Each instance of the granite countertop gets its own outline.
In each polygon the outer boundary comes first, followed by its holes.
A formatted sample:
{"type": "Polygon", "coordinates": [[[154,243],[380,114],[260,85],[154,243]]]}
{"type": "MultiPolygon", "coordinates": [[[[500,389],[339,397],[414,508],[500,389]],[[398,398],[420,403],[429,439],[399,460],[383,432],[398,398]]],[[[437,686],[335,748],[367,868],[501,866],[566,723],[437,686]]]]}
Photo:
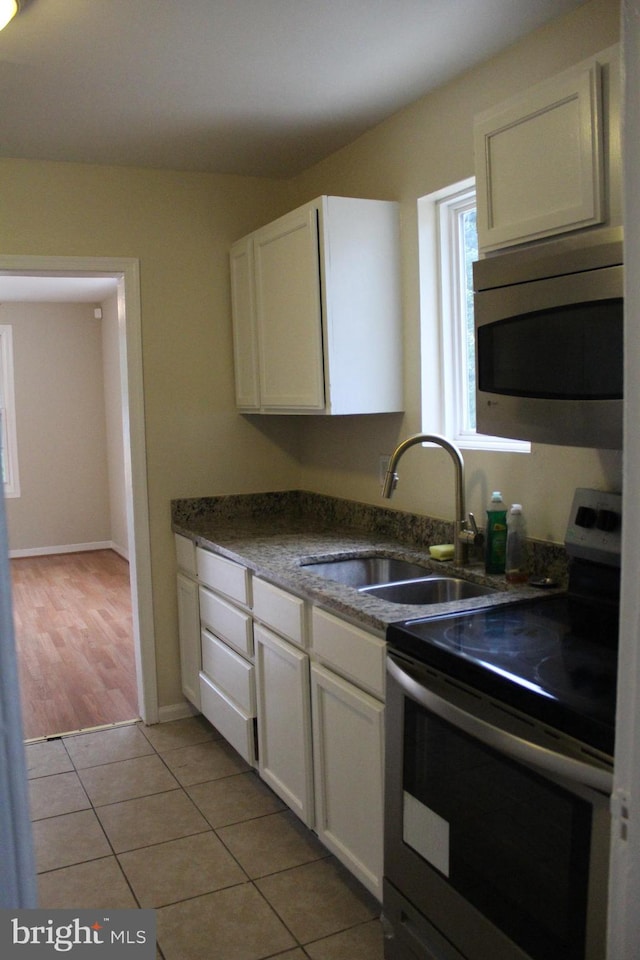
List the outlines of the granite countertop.
{"type": "MultiPolygon", "coordinates": [[[[172,501],[172,528],[174,532],[192,539],[199,545],[246,566],[255,574],[356,624],[384,636],[388,623],[511,603],[518,600],[541,597],[540,589],[527,585],[508,585],[504,577],[487,576],[480,561],[458,568],[452,561],[438,562],[430,558],[428,545],[452,542],[453,525],[442,521],[298,491],[283,493],[204,498],[172,501]],[[461,577],[494,588],[496,592],[484,596],[444,603],[420,605],[390,603],[313,573],[313,568],[302,566],[308,560],[344,559],[373,553],[416,562],[439,574],[461,577]]],[[[563,587],[563,558],[554,544],[546,550],[531,550],[531,573],[555,576],[563,587]]]]}

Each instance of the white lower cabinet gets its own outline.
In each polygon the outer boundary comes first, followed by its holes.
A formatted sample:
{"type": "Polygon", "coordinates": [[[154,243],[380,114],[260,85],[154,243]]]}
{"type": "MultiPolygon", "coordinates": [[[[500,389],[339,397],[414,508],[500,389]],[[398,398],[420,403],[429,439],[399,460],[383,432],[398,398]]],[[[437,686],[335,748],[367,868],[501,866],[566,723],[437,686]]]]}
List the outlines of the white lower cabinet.
{"type": "Polygon", "coordinates": [[[202,668],[199,678],[201,712],[249,764],[256,765],[255,731],[256,715],[254,665],[205,628],[201,630],[202,668]]]}
{"type": "Polygon", "coordinates": [[[199,615],[201,630],[200,637],[202,664],[199,680],[201,712],[248,763],[253,766],[257,764],[255,682],[253,658],[252,620],[250,609],[250,573],[244,566],[199,547],[196,551],[199,585],[199,615]]]}
{"type": "Polygon", "coordinates": [[[250,765],[257,767],[262,778],[335,855],[378,899],[382,900],[385,640],[254,576],[241,564],[218,556],[177,536],[180,651],[183,693],[250,765]]]}
{"type": "Polygon", "coordinates": [[[323,666],[313,663],[311,669],[315,794],[316,815],[315,828],[320,839],[378,899],[382,900],[383,843],[384,704],[323,666]]]}
{"type": "Polygon", "coordinates": [[[313,787],[309,678],[309,657],[307,653],[287,642],[257,622],[254,628],[258,716],[259,770],[262,777],[307,826],[312,827],[314,820],[313,787]]]}
{"type": "Polygon", "coordinates": [[[199,607],[198,584],[193,580],[179,571],[177,577],[178,623],[182,689],[184,696],[199,710],[201,706],[200,697],[199,676],[201,664],[200,618],[199,607]]]}
{"type": "Polygon", "coordinates": [[[205,673],[200,672],[200,688],[201,712],[247,763],[254,766],[256,762],[255,739],[255,718],[250,716],[240,708],[228,694],[223,690],[205,673]]]}
{"type": "Polygon", "coordinates": [[[191,539],[175,534],[174,538],[178,571],[177,580],[178,633],[181,673],[182,693],[199,711],[200,703],[199,674],[201,667],[200,626],[199,603],[195,544],[191,539]]]}

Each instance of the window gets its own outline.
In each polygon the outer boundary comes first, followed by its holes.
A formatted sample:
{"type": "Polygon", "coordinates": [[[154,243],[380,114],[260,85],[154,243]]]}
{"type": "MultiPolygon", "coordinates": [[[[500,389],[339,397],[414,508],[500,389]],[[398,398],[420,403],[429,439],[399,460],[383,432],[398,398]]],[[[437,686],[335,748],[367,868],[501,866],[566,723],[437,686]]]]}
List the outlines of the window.
{"type": "Polygon", "coordinates": [[[5,497],[20,497],[18,464],[14,388],[12,325],[0,324],[0,459],[5,497]]]}
{"type": "Polygon", "coordinates": [[[419,206],[421,296],[423,359],[423,428],[440,432],[452,439],[461,447],[492,450],[528,451],[531,444],[515,440],[491,437],[476,433],[475,400],[475,344],[472,263],[478,258],[475,181],[470,179],[421,199],[419,206]],[[440,397],[435,397],[434,384],[440,384],[440,397]]]}

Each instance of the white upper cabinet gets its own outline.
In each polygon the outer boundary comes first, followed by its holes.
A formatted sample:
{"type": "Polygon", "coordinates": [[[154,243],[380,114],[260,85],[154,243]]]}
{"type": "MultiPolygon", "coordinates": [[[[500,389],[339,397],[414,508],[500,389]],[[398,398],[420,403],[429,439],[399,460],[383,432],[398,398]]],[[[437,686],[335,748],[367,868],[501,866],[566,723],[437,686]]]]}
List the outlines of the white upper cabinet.
{"type": "Polygon", "coordinates": [[[619,50],[618,45],[476,117],[474,125],[479,247],[483,253],[565,232],[620,222],[619,50]]]}
{"type": "Polygon", "coordinates": [[[258,333],[259,379],[262,406],[267,409],[282,408],[322,411],[325,404],[323,365],[322,316],[317,210],[312,206],[296,210],[256,233],[254,237],[256,318],[258,333]]]}
{"type": "Polygon", "coordinates": [[[235,243],[231,251],[231,279],[237,407],[244,412],[271,413],[350,414],[402,411],[402,331],[398,205],[393,202],[322,196],[235,243]]]}
{"type": "Polygon", "coordinates": [[[255,322],[253,271],[253,243],[251,238],[246,238],[235,243],[230,254],[232,311],[234,320],[234,358],[236,401],[238,406],[244,409],[258,409],[260,402],[257,361],[257,338],[255,322]]]}

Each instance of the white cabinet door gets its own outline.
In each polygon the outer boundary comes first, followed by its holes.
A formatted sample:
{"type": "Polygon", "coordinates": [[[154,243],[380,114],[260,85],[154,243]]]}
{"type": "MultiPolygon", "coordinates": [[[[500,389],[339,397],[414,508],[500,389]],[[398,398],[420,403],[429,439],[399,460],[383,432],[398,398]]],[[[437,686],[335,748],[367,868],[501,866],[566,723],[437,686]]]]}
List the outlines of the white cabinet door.
{"type": "Polygon", "coordinates": [[[401,274],[398,203],[339,197],[320,197],[258,230],[233,245],[231,253],[231,275],[237,404],[240,409],[258,412],[344,415],[394,412],[403,410],[401,274]]]}
{"type": "Polygon", "coordinates": [[[474,125],[476,164],[479,248],[487,251],[601,223],[606,215],[604,188],[604,154],[601,68],[595,60],[575,67],[478,116],[474,125]]]}
{"type": "Polygon", "coordinates": [[[254,410],[260,407],[258,375],[257,335],[255,325],[253,242],[250,236],[239,241],[232,246],[230,256],[231,292],[233,319],[233,334],[236,404],[239,409],[254,410]]]}
{"type": "Polygon", "coordinates": [[[258,743],[260,775],[308,827],[313,825],[313,777],[310,722],[309,661],[307,654],[287,643],[267,629],[257,624],[254,628],[258,717],[258,743]]]}
{"type": "Polygon", "coordinates": [[[324,383],[317,208],[311,203],[283,217],[254,234],[254,248],[260,377],[262,405],[265,409],[273,408],[322,410],[324,406],[324,383]]]}
{"type": "Polygon", "coordinates": [[[183,574],[177,574],[178,620],[179,643],[181,670],[182,691],[189,701],[200,710],[200,693],[199,674],[201,667],[201,647],[198,584],[183,574]]]}
{"type": "Polygon", "coordinates": [[[382,898],[383,845],[384,704],[317,664],[312,664],[311,671],[316,817],[316,832],[321,840],[378,899],[382,898]]]}

